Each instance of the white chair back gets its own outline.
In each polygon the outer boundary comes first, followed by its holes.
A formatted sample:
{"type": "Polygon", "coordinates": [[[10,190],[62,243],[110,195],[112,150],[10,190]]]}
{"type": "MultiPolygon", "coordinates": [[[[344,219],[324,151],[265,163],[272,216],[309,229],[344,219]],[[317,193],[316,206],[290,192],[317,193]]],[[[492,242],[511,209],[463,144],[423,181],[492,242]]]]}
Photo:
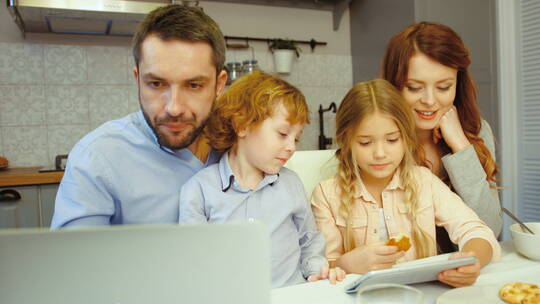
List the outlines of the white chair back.
{"type": "Polygon", "coordinates": [[[285,167],[294,171],[298,174],[304,186],[307,198],[310,198],[315,187],[319,182],[329,178],[334,175],[337,171],[338,162],[334,155],[336,150],[311,150],[309,151],[297,151],[285,165],[285,167]]]}

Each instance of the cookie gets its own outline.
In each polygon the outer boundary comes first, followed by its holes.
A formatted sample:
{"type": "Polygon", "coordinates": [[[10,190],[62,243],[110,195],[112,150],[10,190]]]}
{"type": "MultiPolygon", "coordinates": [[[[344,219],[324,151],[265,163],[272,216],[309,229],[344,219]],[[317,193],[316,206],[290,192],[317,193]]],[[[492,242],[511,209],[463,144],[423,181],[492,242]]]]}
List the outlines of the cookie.
{"type": "Polygon", "coordinates": [[[506,302],[512,304],[540,304],[540,288],[536,285],[528,283],[518,282],[514,282],[506,284],[500,288],[499,293],[499,297],[506,302]]]}
{"type": "Polygon", "coordinates": [[[386,245],[391,246],[397,246],[400,251],[406,251],[411,247],[410,238],[405,234],[400,233],[399,235],[391,238],[386,242],[386,245]]]}

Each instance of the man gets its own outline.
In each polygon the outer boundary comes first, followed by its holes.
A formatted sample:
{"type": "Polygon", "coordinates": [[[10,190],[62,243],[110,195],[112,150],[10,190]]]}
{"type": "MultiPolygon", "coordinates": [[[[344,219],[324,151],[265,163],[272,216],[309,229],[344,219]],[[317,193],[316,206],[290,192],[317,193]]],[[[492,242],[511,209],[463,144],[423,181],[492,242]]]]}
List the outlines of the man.
{"type": "Polygon", "coordinates": [[[164,223],[178,223],[178,203],[181,186],[193,175],[201,169],[218,161],[220,155],[209,150],[199,136],[209,117],[215,99],[223,90],[228,75],[223,69],[225,48],[225,41],[217,24],[199,8],[179,5],[170,5],[153,11],[142,21],[133,40],[133,53],[136,65],[133,71],[138,88],[141,111],[129,115],[121,119],[108,122],[87,135],[76,144],[70,153],[66,170],[57,195],[52,227],[164,223]]]}

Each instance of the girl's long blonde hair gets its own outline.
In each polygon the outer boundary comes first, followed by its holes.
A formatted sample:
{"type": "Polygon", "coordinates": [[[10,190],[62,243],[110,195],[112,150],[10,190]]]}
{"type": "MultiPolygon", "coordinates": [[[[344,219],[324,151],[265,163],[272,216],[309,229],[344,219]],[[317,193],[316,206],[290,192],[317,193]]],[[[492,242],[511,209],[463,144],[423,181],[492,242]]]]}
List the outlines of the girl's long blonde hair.
{"type": "Polygon", "coordinates": [[[401,134],[404,145],[405,154],[400,165],[400,177],[404,187],[406,203],[413,228],[412,240],[416,248],[418,258],[429,256],[429,237],[418,224],[416,218],[416,213],[419,206],[416,181],[413,172],[415,161],[414,156],[419,154],[415,128],[412,112],[403,101],[400,93],[392,84],[382,79],[374,79],[369,81],[358,83],[346,94],[339,107],[336,116],[336,139],[339,147],[335,154],[339,162],[337,177],[337,182],[341,195],[340,215],[347,220],[346,234],[344,238],[344,248],[346,253],[356,247],[352,232],[352,210],[360,178],[360,170],[355,158],[355,131],[362,120],[369,115],[379,113],[391,117],[396,124],[401,134]]]}

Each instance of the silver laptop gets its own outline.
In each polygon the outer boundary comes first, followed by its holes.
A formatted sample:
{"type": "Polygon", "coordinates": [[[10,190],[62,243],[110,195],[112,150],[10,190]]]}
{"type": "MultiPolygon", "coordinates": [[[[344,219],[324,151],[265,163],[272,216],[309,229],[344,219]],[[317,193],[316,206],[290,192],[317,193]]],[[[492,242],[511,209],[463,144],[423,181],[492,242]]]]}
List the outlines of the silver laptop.
{"type": "Polygon", "coordinates": [[[52,231],[32,229],[0,230],[0,303],[11,304],[49,303],[60,304],[95,304],[180,303],[237,304],[258,303],[269,304],[271,287],[269,238],[267,230],[261,223],[230,223],[220,224],[138,226],[124,226],[52,231]]]}

